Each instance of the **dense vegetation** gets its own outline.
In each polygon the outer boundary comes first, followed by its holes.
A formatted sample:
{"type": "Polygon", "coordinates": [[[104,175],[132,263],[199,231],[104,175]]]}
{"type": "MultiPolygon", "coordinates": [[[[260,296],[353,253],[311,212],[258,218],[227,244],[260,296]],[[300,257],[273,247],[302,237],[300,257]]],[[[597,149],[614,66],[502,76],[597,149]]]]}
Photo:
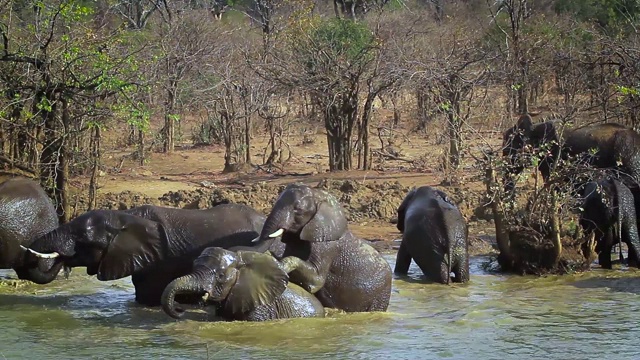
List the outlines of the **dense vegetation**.
{"type": "Polygon", "coordinates": [[[447,127],[447,168],[456,169],[465,150],[464,137],[479,124],[513,118],[514,114],[547,110],[566,120],[580,122],[614,121],[639,128],[640,45],[636,29],[640,8],[634,0],[504,0],[358,1],[329,3],[321,0],[245,0],[241,1],[121,0],[72,1],[2,0],[0,10],[0,162],[37,177],[56,201],[61,220],[69,220],[68,179],[77,174],[91,175],[90,198],[95,198],[97,173],[100,169],[102,142],[106,130],[127,128],[126,142],[137,149],[133,155],[143,165],[149,151],[174,152],[175,143],[189,137],[195,143],[225,145],[225,172],[251,165],[250,147],[253,133],[259,126],[269,134],[270,144],[261,167],[285,162],[283,138],[294,122],[318,124],[326,129],[330,170],[371,169],[371,115],[378,98],[394,107],[393,127],[402,121],[401,112],[415,114],[410,121],[417,131],[438,123],[447,127]],[[180,123],[188,117],[200,120],[194,134],[184,134],[180,123]]]}

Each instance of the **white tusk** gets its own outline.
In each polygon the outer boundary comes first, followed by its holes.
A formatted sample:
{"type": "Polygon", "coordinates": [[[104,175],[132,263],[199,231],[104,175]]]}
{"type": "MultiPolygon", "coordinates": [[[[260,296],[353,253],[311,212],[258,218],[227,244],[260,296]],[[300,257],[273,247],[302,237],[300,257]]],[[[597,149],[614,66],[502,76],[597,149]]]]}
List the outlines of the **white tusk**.
{"type": "Polygon", "coordinates": [[[280,236],[284,233],[284,229],[280,228],[282,229],[280,229],[273,233],[268,236],[270,238],[275,238],[280,236]]]}
{"type": "Polygon", "coordinates": [[[260,236],[257,237],[251,241],[253,243],[258,242],[260,240],[260,236]]]}
{"type": "Polygon", "coordinates": [[[21,248],[24,250],[28,251],[41,258],[51,259],[56,258],[59,256],[59,253],[55,252],[48,254],[38,252],[29,248],[27,248],[21,245],[21,248]]]}

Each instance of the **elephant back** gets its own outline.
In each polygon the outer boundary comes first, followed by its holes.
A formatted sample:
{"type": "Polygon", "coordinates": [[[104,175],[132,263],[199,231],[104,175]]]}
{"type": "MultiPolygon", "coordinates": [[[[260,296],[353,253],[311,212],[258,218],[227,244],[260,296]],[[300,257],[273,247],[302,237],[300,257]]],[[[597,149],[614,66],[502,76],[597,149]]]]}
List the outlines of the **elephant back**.
{"type": "Polygon", "coordinates": [[[12,178],[0,184],[0,243],[7,237],[12,237],[15,239],[20,239],[21,244],[27,246],[36,238],[56,229],[59,224],[58,218],[55,207],[45,192],[39,184],[32,180],[24,178],[12,178]]]}

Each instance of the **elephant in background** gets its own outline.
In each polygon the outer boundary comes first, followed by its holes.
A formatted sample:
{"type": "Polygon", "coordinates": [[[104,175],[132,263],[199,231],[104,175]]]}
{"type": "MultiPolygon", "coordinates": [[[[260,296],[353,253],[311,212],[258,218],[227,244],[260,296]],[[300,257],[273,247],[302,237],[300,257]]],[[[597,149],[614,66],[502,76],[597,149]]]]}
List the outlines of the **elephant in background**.
{"type": "Polygon", "coordinates": [[[288,276],[277,260],[269,254],[247,251],[232,252],[218,247],[212,247],[204,250],[194,262],[192,272],[174,280],[167,286],[162,295],[163,310],[170,316],[177,319],[183,316],[184,310],[176,306],[175,299],[176,294],[191,294],[205,297],[207,302],[213,302],[217,307],[217,314],[228,320],[262,321],[287,318],[304,317],[324,317],[324,308],[315,296],[294,284],[288,283],[288,276]]]}
{"type": "Polygon", "coordinates": [[[447,284],[451,281],[461,283],[469,281],[469,253],[468,230],[465,220],[456,205],[451,202],[445,193],[429,186],[424,186],[410,190],[397,210],[398,215],[397,228],[404,235],[396,258],[395,274],[407,274],[412,259],[416,262],[425,276],[435,282],[447,284]],[[455,274],[451,280],[451,272],[455,274]]]}
{"type": "Polygon", "coordinates": [[[52,202],[40,185],[35,181],[25,178],[12,178],[0,184],[0,268],[4,269],[13,268],[20,279],[27,279],[39,284],[47,283],[54,280],[63,265],[54,266],[48,274],[30,274],[24,264],[25,254],[29,245],[37,238],[57,228],[59,224],[58,216],[52,202]]]}
{"type": "Polygon", "coordinates": [[[325,307],[342,309],[347,312],[386,311],[390,297],[392,276],[390,266],[375,249],[354,236],[349,230],[342,207],[332,195],[320,189],[314,189],[302,184],[291,184],[281,193],[266,220],[260,236],[256,241],[260,244],[269,244],[279,236],[286,245],[283,256],[279,257],[292,283],[299,285],[317,297],[325,307]]]}
{"type": "MultiPolygon", "coordinates": [[[[573,129],[565,127],[564,123],[559,120],[550,120],[536,124],[532,123],[531,116],[527,114],[520,117],[516,125],[503,133],[503,154],[510,166],[510,175],[516,175],[524,171],[524,165],[518,163],[519,155],[526,146],[531,146],[535,151],[545,144],[549,145],[547,154],[540,159],[538,169],[541,173],[545,182],[547,182],[554,165],[559,156],[565,157],[569,155],[583,155],[583,160],[598,168],[612,168],[620,170],[636,181],[640,181],[640,135],[633,130],[622,125],[613,123],[605,123],[585,126],[573,129]],[[595,154],[589,153],[592,149],[596,150],[595,154]]],[[[513,180],[507,179],[505,186],[507,190],[513,189],[513,180]]]]}
{"type": "Polygon", "coordinates": [[[596,242],[595,251],[598,255],[599,263],[603,268],[612,269],[611,251],[615,243],[625,242],[629,249],[629,265],[639,267],[638,260],[640,256],[640,239],[638,231],[636,208],[633,195],[630,189],[618,180],[608,178],[597,182],[593,181],[586,184],[583,190],[584,200],[582,206],[583,210],[579,222],[585,234],[594,234],[596,242]]]}
{"type": "Polygon", "coordinates": [[[193,262],[206,247],[213,246],[228,248],[235,246],[249,246],[261,231],[265,216],[247,206],[238,204],[223,204],[207,210],[179,209],[146,205],[122,211],[110,210],[94,210],[83,214],[53,231],[37,239],[30,245],[30,249],[56,258],[43,259],[32,253],[30,273],[46,275],[64,263],[67,267],[87,266],[87,275],[97,275],[98,279],[103,281],[119,279],[131,275],[138,303],[153,306],[159,305],[161,296],[167,284],[178,277],[190,273],[193,262]]]}

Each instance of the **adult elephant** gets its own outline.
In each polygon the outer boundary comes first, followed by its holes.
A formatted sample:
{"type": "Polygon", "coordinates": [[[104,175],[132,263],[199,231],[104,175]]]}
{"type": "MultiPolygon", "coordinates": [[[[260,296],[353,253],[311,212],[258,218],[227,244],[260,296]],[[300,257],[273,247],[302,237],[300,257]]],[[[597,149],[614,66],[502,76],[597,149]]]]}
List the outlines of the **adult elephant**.
{"type": "Polygon", "coordinates": [[[10,179],[0,184],[0,268],[4,269],[13,268],[20,279],[26,279],[41,284],[50,282],[56,277],[61,268],[61,264],[52,268],[47,274],[31,274],[24,263],[25,255],[28,246],[37,238],[55,229],[59,224],[57,213],[49,197],[38,183],[30,179],[18,177],[10,179]]]}
{"type": "Polygon", "coordinates": [[[428,186],[423,186],[412,190],[407,194],[397,211],[398,215],[397,229],[404,235],[396,259],[395,274],[407,274],[412,259],[416,262],[425,276],[435,282],[449,284],[450,281],[461,283],[469,281],[468,227],[460,211],[449,199],[445,193],[428,186]],[[454,279],[449,275],[454,272],[454,279]]]}
{"type": "Polygon", "coordinates": [[[336,308],[349,312],[386,311],[389,303],[391,287],[391,270],[389,265],[376,250],[356,237],[349,231],[342,207],[332,195],[320,189],[314,189],[302,184],[291,184],[281,193],[268,216],[259,238],[255,240],[260,244],[268,244],[277,237],[281,237],[286,246],[281,261],[292,282],[302,287],[317,297],[325,307],[336,308]]]}
{"type": "Polygon", "coordinates": [[[159,305],[162,292],[169,282],[190,272],[193,260],[208,246],[227,247],[249,245],[259,233],[266,217],[248,206],[237,204],[223,204],[207,210],[178,209],[146,205],[123,211],[109,210],[94,210],[83,214],[53,231],[37,239],[31,244],[30,249],[56,258],[43,260],[40,256],[32,253],[30,273],[43,276],[56,269],[63,263],[69,267],[87,266],[87,274],[104,281],[117,279],[132,275],[137,302],[151,306],[159,305]]]}
{"type": "MultiPolygon", "coordinates": [[[[525,166],[519,161],[520,155],[527,146],[533,148],[535,153],[540,153],[539,148],[546,144],[548,147],[538,162],[538,169],[541,173],[545,182],[549,180],[551,171],[559,156],[582,155],[582,159],[598,168],[615,168],[627,174],[636,181],[640,181],[640,135],[633,130],[622,125],[613,123],[605,123],[585,126],[573,129],[566,127],[560,120],[550,120],[533,125],[530,115],[522,115],[516,125],[503,133],[503,154],[509,163],[511,175],[516,175],[523,171],[525,166]]],[[[507,190],[513,189],[513,182],[510,178],[506,183],[507,190]]]]}
{"type": "Polygon", "coordinates": [[[579,222],[586,235],[594,234],[596,242],[595,251],[598,255],[599,263],[603,268],[612,269],[611,251],[615,243],[625,242],[629,249],[629,265],[639,267],[638,260],[640,256],[640,239],[638,231],[636,209],[633,195],[630,189],[618,180],[608,178],[600,181],[587,183],[584,188],[583,193],[584,200],[582,206],[583,210],[579,222]]]}
{"type": "Polygon", "coordinates": [[[190,294],[205,297],[207,302],[212,302],[218,309],[217,314],[228,320],[262,321],[298,317],[324,317],[324,308],[316,297],[295,284],[288,283],[288,276],[275,258],[268,254],[248,251],[233,252],[217,247],[212,247],[204,250],[200,256],[194,261],[192,273],[173,280],[166,288],[162,296],[163,310],[170,316],[177,319],[183,316],[184,310],[176,305],[175,298],[176,294],[190,294]]]}

